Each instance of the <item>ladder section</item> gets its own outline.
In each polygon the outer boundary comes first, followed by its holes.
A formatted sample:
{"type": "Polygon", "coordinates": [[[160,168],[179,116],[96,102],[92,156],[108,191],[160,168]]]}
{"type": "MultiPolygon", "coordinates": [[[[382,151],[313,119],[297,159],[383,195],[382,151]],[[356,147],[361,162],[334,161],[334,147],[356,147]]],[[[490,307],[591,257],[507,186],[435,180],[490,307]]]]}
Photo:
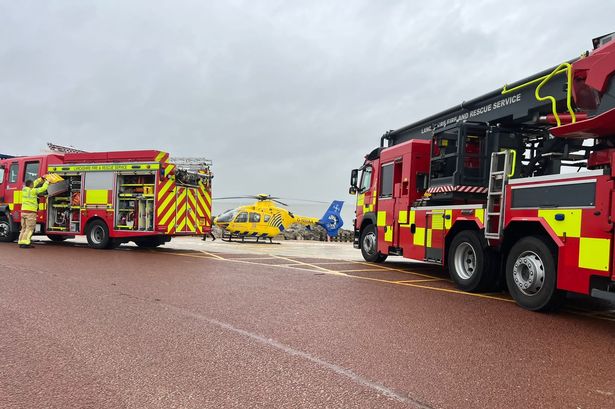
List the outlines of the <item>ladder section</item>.
{"type": "Polygon", "coordinates": [[[501,238],[504,217],[505,201],[505,188],[509,177],[513,176],[516,151],[512,150],[504,150],[499,152],[493,152],[491,156],[487,202],[485,218],[485,238],[497,240],[501,238]]]}

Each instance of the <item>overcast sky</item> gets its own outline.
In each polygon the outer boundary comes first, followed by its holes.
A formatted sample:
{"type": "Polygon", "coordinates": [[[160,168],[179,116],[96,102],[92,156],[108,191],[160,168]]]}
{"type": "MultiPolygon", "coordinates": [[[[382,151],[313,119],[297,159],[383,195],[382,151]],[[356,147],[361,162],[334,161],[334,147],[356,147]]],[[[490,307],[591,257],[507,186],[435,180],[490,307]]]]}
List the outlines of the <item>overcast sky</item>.
{"type": "Polygon", "coordinates": [[[347,192],[350,168],[361,166],[363,155],[376,146],[383,131],[394,129],[574,57],[591,48],[591,38],[615,31],[615,1],[438,1],[232,1],[180,0],[168,1],[0,0],[0,153],[29,154],[40,153],[48,141],[90,150],[161,149],[175,156],[203,156],[214,160],[214,196],[267,193],[283,196],[328,200],[340,198],[352,207],[347,192]]]}

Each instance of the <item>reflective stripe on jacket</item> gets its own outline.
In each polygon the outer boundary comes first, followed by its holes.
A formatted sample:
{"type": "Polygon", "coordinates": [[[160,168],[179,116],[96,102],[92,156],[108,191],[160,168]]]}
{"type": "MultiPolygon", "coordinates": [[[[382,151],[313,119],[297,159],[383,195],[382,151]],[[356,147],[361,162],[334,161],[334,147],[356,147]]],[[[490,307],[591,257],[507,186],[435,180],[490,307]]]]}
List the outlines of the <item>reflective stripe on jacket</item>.
{"type": "Polygon", "coordinates": [[[40,180],[38,178],[33,184],[33,188],[25,187],[22,190],[22,195],[21,199],[22,203],[22,207],[21,210],[23,211],[38,212],[38,195],[46,191],[49,184],[46,180],[42,187],[35,187],[40,184],[40,180]]]}

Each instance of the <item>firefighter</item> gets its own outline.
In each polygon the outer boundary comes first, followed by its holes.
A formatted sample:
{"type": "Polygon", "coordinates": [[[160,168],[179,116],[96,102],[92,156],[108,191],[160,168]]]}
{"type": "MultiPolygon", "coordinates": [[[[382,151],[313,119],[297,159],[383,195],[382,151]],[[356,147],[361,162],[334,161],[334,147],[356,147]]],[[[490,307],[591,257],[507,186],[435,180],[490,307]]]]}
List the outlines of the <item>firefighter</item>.
{"type": "Polygon", "coordinates": [[[42,187],[37,187],[43,182],[43,178],[39,178],[34,181],[26,179],[25,186],[22,190],[21,229],[18,243],[20,248],[32,248],[31,242],[31,238],[35,228],[36,224],[39,201],[38,200],[38,195],[44,193],[48,187],[49,183],[46,179],[42,187]]]}
{"type": "Polygon", "coordinates": [[[214,240],[215,242],[216,238],[213,234],[214,233],[210,231],[210,232],[203,235],[202,240],[202,241],[206,241],[207,236],[210,236],[212,239],[213,242],[214,240]]]}

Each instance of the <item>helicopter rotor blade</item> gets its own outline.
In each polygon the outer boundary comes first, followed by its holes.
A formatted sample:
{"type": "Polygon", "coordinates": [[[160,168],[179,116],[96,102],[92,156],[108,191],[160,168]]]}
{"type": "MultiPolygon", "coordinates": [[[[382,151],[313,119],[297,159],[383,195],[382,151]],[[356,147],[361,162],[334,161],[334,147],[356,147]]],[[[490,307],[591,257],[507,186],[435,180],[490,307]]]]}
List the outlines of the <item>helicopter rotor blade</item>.
{"type": "Polygon", "coordinates": [[[325,204],[330,204],[330,202],[324,201],[307,199],[297,198],[279,197],[274,198],[276,199],[287,200],[291,201],[304,202],[310,203],[325,204]]]}
{"type": "Polygon", "coordinates": [[[282,205],[288,207],[288,204],[285,203],[275,199],[268,199],[271,200],[274,202],[282,205]]]}
{"type": "Polygon", "coordinates": [[[235,196],[233,197],[216,197],[212,199],[215,200],[224,200],[241,199],[257,199],[257,197],[255,196],[235,196]]]}

